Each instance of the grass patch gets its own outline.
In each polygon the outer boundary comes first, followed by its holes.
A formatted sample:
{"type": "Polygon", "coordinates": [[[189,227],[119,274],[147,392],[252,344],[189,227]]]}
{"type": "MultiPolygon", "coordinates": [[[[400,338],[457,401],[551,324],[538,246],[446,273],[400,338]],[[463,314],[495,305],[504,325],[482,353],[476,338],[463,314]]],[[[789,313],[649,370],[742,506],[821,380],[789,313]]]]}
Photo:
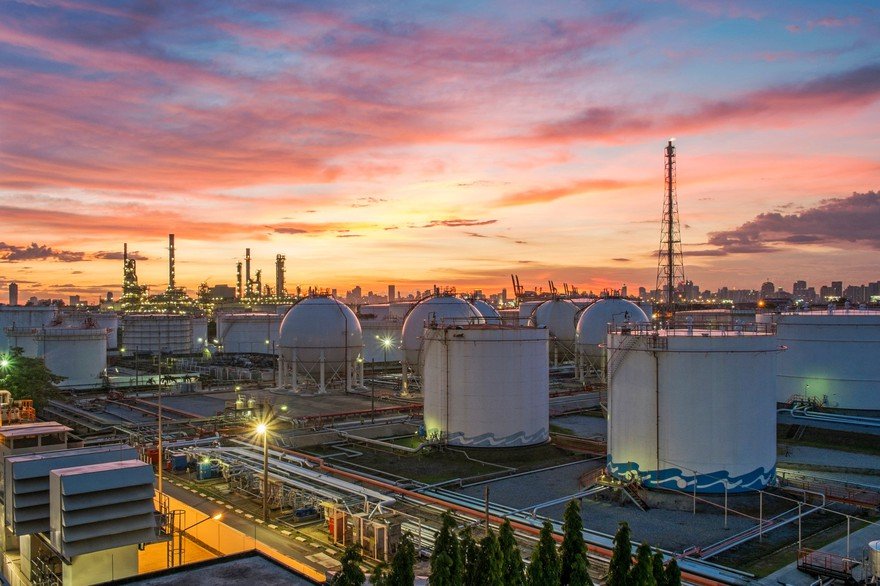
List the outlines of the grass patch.
{"type": "Polygon", "coordinates": [[[857,453],[880,455],[880,442],[877,435],[856,433],[822,428],[807,427],[801,438],[796,439],[788,437],[798,425],[784,424],[777,427],[777,437],[779,442],[784,444],[822,448],[857,453]]]}

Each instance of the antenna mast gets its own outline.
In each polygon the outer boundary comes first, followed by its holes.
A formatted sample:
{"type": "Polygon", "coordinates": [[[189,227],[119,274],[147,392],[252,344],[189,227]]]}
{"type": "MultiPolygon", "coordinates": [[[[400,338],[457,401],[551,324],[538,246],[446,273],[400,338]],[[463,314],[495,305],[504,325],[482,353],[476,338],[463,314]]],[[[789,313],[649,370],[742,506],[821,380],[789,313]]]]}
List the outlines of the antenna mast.
{"type": "Polygon", "coordinates": [[[660,303],[668,307],[674,306],[675,300],[675,290],[677,282],[684,282],[684,271],[676,189],[675,148],[671,138],[665,148],[665,184],[664,203],[661,228],[661,240],[658,255],[658,264],[656,286],[660,303]]]}

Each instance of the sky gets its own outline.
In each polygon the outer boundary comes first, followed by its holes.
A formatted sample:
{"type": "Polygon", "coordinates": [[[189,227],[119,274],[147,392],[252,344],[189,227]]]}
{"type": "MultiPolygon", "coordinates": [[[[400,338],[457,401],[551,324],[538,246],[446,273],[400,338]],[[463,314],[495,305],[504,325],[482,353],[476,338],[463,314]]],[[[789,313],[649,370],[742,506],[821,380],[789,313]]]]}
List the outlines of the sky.
{"type": "Polygon", "coordinates": [[[663,146],[674,136],[677,149],[677,184],[686,277],[705,288],[757,288],[767,277],[788,290],[796,278],[817,286],[835,280],[858,284],[880,280],[880,4],[873,2],[728,2],[717,0],[627,2],[435,1],[367,2],[187,1],[0,0],[0,287],[15,279],[24,296],[96,295],[121,288],[123,241],[137,257],[139,279],[157,293],[167,283],[167,233],[176,233],[177,281],[192,292],[200,282],[235,284],[235,265],[248,246],[265,283],[274,284],[274,255],[287,257],[287,286],[383,290],[391,282],[404,294],[434,284],[497,292],[515,272],[527,289],[566,282],[586,289],[655,286],[664,184],[663,146]]]}

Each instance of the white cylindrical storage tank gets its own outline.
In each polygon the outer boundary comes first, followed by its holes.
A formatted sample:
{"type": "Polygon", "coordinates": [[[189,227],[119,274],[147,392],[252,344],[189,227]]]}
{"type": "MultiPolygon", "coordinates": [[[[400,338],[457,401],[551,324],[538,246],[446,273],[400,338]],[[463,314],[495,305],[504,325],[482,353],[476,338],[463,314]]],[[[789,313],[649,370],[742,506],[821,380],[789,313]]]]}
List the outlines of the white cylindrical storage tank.
{"type": "Polygon", "coordinates": [[[794,313],[784,313],[773,316],[759,315],[762,320],[776,318],[779,342],[788,347],[788,351],[780,355],[778,364],[777,401],[787,403],[794,397],[804,397],[832,408],[859,410],[880,410],[880,310],[842,309],[829,313],[825,310],[794,313]]]}
{"type": "Polygon", "coordinates": [[[62,311],[63,327],[82,327],[86,324],[93,324],[100,328],[107,330],[107,349],[116,349],[118,345],[119,316],[115,312],[99,311],[88,311],[72,309],[62,311]]]}
{"type": "Polygon", "coordinates": [[[627,323],[647,323],[651,321],[639,306],[627,300],[620,298],[608,298],[598,300],[581,312],[577,321],[576,332],[576,342],[578,357],[584,369],[600,373],[604,373],[605,352],[603,347],[605,343],[609,325],[619,325],[627,323]]]}
{"type": "Polygon", "coordinates": [[[123,334],[122,345],[127,348],[142,353],[187,354],[192,353],[193,329],[192,317],[186,315],[164,314],[126,314],[122,319],[123,334]]]}
{"type": "Polygon", "coordinates": [[[466,300],[452,295],[441,294],[423,299],[411,308],[405,319],[402,330],[402,337],[403,359],[414,370],[418,369],[423,328],[427,325],[433,323],[459,324],[478,323],[483,323],[483,318],[474,306],[466,300]]]}
{"type": "Polygon", "coordinates": [[[216,318],[218,342],[222,345],[224,353],[237,353],[270,354],[277,350],[277,344],[280,325],[284,316],[273,313],[219,313],[216,318]]]}
{"type": "Polygon", "coordinates": [[[21,348],[23,356],[28,357],[35,358],[39,356],[39,347],[35,336],[42,330],[35,328],[10,328],[5,329],[7,339],[10,350],[16,347],[21,348]]]}
{"type": "Polygon", "coordinates": [[[488,324],[501,324],[501,317],[497,309],[484,300],[476,299],[471,302],[474,307],[488,324]]]}
{"type": "Polygon", "coordinates": [[[10,349],[6,334],[6,328],[26,329],[33,328],[42,328],[48,326],[55,320],[57,312],[55,307],[49,306],[0,306],[0,352],[5,353],[10,349]]]}
{"type": "Polygon", "coordinates": [[[207,338],[208,328],[208,321],[207,317],[201,316],[195,316],[191,318],[192,320],[192,352],[201,352],[206,346],[208,342],[207,338]]]}
{"type": "Polygon", "coordinates": [[[537,307],[532,314],[531,320],[534,325],[548,328],[551,340],[550,351],[553,362],[563,361],[574,358],[577,313],[579,309],[574,303],[566,299],[552,299],[546,301],[537,307]]]}
{"type": "Polygon", "coordinates": [[[349,388],[358,374],[355,370],[363,351],[363,336],[361,327],[353,311],[341,302],[327,296],[312,296],[301,300],[292,307],[282,321],[278,340],[279,352],[279,384],[296,387],[304,379],[310,379],[323,392],[331,382],[344,381],[349,388]]]}
{"type": "Polygon", "coordinates": [[[102,385],[102,376],[107,366],[106,330],[102,328],[47,328],[40,331],[35,337],[38,344],[38,352],[43,358],[47,368],[55,374],[66,378],[57,385],[61,388],[90,388],[102,385]]]}
{"type": "Polygon", "coordinates": [[[546,366],[548,347],[548,331],[542,328],[492,325],[454,326],[429,325],[424,330],[423,370],[424,418],[427,437],[442,439],[453,445],[476,447],[508,447],[532,445],[547,441],[549,432],[549,372],[546,366]]]}
{"type": "Polygon", "coordinates": [[[720,493],[763,489],[775,476],[776,444],[775,363],[780,346],[771,329],[753,326],[745,331],[688,329],[652,331],[650,327],[618,329],[608,335],[608,410],[609,470],[616,478],[627,479],[638,477],[643,485],[687,492],[720,493]]]}

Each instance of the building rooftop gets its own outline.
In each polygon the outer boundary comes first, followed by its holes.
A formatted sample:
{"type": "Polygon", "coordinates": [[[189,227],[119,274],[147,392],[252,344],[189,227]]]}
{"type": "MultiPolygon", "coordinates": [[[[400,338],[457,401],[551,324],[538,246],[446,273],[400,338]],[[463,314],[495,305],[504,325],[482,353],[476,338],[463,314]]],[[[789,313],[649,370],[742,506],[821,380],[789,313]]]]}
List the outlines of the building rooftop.
{"type": "Polygon", "coordinates": [[[189,586],[247,586],[277,584],[306,585],[310,586],[317,583],[305,577],[284,565],[256,551],[243,553],[186,565],[141,575],[113,582],[113,584],[133,584],[147,586],[158,586],[182,584],[189,586]]]}
{"type": "Polygon", "coordinates": [[[36,422],[30,423],[0,426],[0,437],[7,438],[11,438],[36,435],[42,435],[65,432],[71,432],[72,428],[66,426],[55,422],[36,422]]]}

